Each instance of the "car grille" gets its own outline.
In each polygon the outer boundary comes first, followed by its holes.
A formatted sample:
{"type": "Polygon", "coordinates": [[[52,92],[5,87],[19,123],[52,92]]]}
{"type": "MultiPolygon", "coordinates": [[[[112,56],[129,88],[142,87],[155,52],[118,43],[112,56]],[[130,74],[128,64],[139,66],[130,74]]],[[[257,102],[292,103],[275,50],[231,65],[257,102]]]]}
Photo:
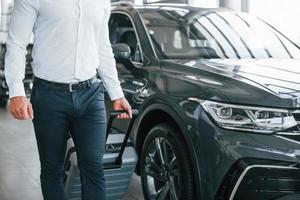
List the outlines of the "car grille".
{"type": "Polygon", "coordinates": [[[241,183],[237,192],[234,199],[238,200],[239,199],[245,199],[246,196],[248,200],[253,199],[272,199],[281,197],[290,194],[295,194],[300,193],[300,175],[299,170],[284,169],[260,168],[254,168],[249,171],[241,183]]]}
{"type": "Polygon", "coordinates": [[[219,190],[215,199],[218,200],[254,200],[252,199],[259,200],[276,199],[289,196],[288,195],[300,194],[300,171],[299,167],[289,167],[292,163],[283,162],[279,163],[274,161],[254,160],[247,159],[249,160],[242,160],[238,161],[236,165],[232,168],[225,178],[222,185],[219,190]]]}

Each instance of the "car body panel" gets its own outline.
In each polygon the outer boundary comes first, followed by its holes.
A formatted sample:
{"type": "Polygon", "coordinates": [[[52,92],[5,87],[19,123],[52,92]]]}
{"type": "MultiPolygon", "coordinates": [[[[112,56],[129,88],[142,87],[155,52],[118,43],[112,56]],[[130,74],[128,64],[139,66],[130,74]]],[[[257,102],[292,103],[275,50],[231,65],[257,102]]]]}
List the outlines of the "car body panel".
{"type": "MultiPolygon", "coordinates": [[[[276,162],[286,162],[292,165],[298,165],[299,161],[300,144],[294,140],[290,140],[280,135],[257,134],[226,130],[218,127],[207,114],[198,102],[191,101],[188,97],[194,97],[205,100],[210,100],[235,104],[294,109],[298,109],[299,105],[297,100],[299,88],[297,61],[268,59],[264,60],[254,59],[250,60],[192,59],[161,59],[156,56],[153,46],[149,40],[149,35],[145,29],[145,23],[139,13],[145,8],[155,12],[161,5],[155,6],[141,6],[133,8],[129,6],[114,6],[112,13],[122,13],[130,16],[136,28],[143,54],[143,63],[137,64],[133,62],[127,64],[131,65],[131,75],[119,75],[126,97],[134,108],[138,108],[140,113],[134,125],[132,137],[138,151],[140,153],[146,132],[143,132],[143,126],[149,120],[148,116],[153,112],[160,111],[168,114],[178,126],[183,135],[193,162],[196,181],[196,186],[197,199],[213,200],[219,198],[219,192],[229,172],[241,159],[253,159],[270,160],[276,162]],[[132,82],[146,80],[146,84],[142,87],[138,87],[132,82]],[[289,80],[284,80],[284,77],[289,77],[289,80]],[[286,88],[280,86],[288,84],[286,88]],[[258,66],[263,67],[256,71],[258,66]],[[287,94],[288,89],[291,93],[287,94]]],[[[190,9],[197,15],[202,14],[211,10],[195,8],[185,6],[177,9],[190,9]]],[[[169,6],[176,9],[176,6],[169,6]]]]}
{"type": "Polygon", "coordinates": [[[197,199],[203,199],[203,194],[201,193],[202,189],[202,180],[200,172],[199,160],[198,160],[196,148],[194,139],[194,131],[189,129],[188,120],[182,112],[180,108],[175,102],[171,102],[167,96],[163,97],[163,95],[153,95],[143,103],[139,109],[140,113],[135,123],[133,128],[132,137],[139,155],[141,151],[143,139],[146,137],[146,133],[142,129],[143,124],[145,124],[148,119],[148,115],[154,112],[158,111],[163,112],[173,119],[176,124],[172,125],[171,123],[170,125],[180,129],[179,131],[182,133],[186,147],[187,148],[182,150],[188,151],[191,156],[191,161],[193,165],[194,177],[196,191],[196,195],[197,199]]]}
{"type": "Polygon", "coordinates": [[[166,72],[168,77],[172,77],[173,81],[180,80],[186,84],[184,88],[191,88],[195,87],[195,90],[181,96],[183,97],[196,96],[204,99],[208,99],[230,103],[270,107],[295,108],[299,108],[300,88],[300,67],[299,69],[300,61],[296,60],[277,60],[275,59],[261,60],[185,60],[170,60],[162,61],[162,70],[166,72]],[[284,77],[289,77],[289,79],[284,80],[284,77]],[[197,86],[200,89],[196,90],[197,86]]]}
{"type": "Polygon", "coordinates": [[[186,121],[190,129],[189,134],[192,138],[198,158],[200,168],[201,180],[201,184],[206,192],[202,194],[204,199],[214,199],[227,173],[238,160],[248,158],[264,159],[278,161],[284,161],[290,163],[290,165],[300,165],[300,135],[298,138],[299,141],[290,140],[282,136],[273,134],[260,134],[248,133],[237,131],[231,131],[219,128],[213,122],[199,103],[186,100],[179,103],[185,112],[187,117],[186,121]]]}

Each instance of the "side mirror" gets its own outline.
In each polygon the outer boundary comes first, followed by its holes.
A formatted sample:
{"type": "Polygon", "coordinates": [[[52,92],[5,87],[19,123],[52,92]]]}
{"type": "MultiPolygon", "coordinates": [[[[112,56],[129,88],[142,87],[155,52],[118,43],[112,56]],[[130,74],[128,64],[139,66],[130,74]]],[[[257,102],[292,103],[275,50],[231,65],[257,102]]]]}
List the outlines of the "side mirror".
{"type": "Polygon", "coordinates": [[[123,43],[120,43],[112,45],[113,52],[116,59],[123,59],[128,60],[130,58],[131,52],[130,48],[127,44],[123,43]]]}

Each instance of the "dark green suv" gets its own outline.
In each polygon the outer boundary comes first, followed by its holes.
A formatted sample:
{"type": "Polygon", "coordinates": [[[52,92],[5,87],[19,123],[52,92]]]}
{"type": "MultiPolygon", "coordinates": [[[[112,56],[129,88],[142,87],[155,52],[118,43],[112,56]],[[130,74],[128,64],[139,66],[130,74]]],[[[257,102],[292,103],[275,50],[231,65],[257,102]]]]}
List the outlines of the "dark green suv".
{"type": "MultiPolygon", "coordinates": [[[[300,133],[298,124],[300,120],[300,49],[294,43],[267,23],[246,14],[223,9],[204,9],[182,5],[158,4],[143,6],[134,6],[124,3],[114,4],[109,24],[110,37],[116,57],[119,76],[125,95],[133,107],[139,109],[140,113],[135,123],[132,135],[139,157],[137,172],[141,177],[144,195],[147,200],[157,199],[184,200],[233,200],[300,199],[300,133]]],[[[5,94],[7,99],[7,89],[1,87],[5,85],[0,69],[0,95],[5,94]]],[[[115,124],[115,129],[123,129],[126,122],[115,124]]],[[[110,111],[110,104],[107,100],[107,111],[110,111]]]]}
{"type": "Polygon", "coordinates": [[[117,67],[124,92],[133,107],[140,109],[140,115],[135,124],[133,138],[140,160],[137,171],[141,176],[145,199],[183,199],[225,200],[241,199],[245,200],[270,199],[300,199],[300,133],[298,125],[300,118],[300,49],[294,43],[267,23],[246,14],[224,9],[207,9],[167,4],[153,4],[145,6],[133,6],[120,3],[114,6],[109,24],[111,41],[117,58],[117,67]]]}

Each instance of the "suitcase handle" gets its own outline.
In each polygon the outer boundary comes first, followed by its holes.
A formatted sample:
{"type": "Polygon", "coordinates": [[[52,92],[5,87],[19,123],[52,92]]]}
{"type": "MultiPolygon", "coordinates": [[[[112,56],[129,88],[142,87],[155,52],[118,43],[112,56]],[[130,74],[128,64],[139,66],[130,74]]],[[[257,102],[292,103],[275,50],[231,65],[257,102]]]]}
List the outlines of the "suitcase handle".
{"type": "MultiPolygon", "coordinates": [[[[109,120],[107,125],[106,136],[105,144],[108,138],[110,129],[112,128],[112,124],[114,120],[118,115],[123,114],[127,114],[127,111],[125,110],[114,110],[110,112],[109,120]]],[[[132,112],[132,117],[131,121],[134,121],[137,115],[138,115],[138,111],[137,109],[133,109],[132,112]]],[[[129,131],[131,131],[130,129],[129,131]]]]}
{"type": "MultiPolygon", "coordinates": [[[[130,121],[127,131],[126,131],[124,139],[118,156],[115,161],[115,164],[119,166],[123,165],[122,164],[122,157],[128,142],[129,137],[135,120],[138,114],[138,110],[137,109],[133,109],[132,112],[132,118],[130,121]]],[[[109,132],[112,127],[112,123],[115,118],[120,114],[123,114],[128,112],[124,110],[118,110],[116,111],[111,111],[110,114],[109,121],[107,125],[106,141],[107,141],[109,134],[109,132]]]]}
{"type": "MultiPolygon", "coordinates": [[[[127,111],[125,110],[115,110],[110,112],[110,116],[114,118],[118,115],[121,114],[127,114],[127,111]]],[[[135,116],[138,114],[138,110],[137,109],[133,109],[132,111],[132,115],[135,116]]]]}
{"type": "MultiPolygon", "coordinates": [[[[121,147],[119,154],[115,161],[115,165],[119,167],[121,167],[122,163],[122,157],[125,149],[127,145],[131,130],[133,126],[135,118],[136,118],[138,114],[138,110],[134,109],[133,111],[132,109],[132,118],[130,122],[122,144],[121,147]]],[[[127,111],[121,110],[117,111],[111,111],[108,124],[107,127],[106,140],[106,142],[112,125],[113,120],[120,114],[127,113],[127,111]]],[[[70,157],[75,151],[75,147],[71,147],[68,152],[65,159],[65,169],[68,169],[69,161],[70,157]]]]}

